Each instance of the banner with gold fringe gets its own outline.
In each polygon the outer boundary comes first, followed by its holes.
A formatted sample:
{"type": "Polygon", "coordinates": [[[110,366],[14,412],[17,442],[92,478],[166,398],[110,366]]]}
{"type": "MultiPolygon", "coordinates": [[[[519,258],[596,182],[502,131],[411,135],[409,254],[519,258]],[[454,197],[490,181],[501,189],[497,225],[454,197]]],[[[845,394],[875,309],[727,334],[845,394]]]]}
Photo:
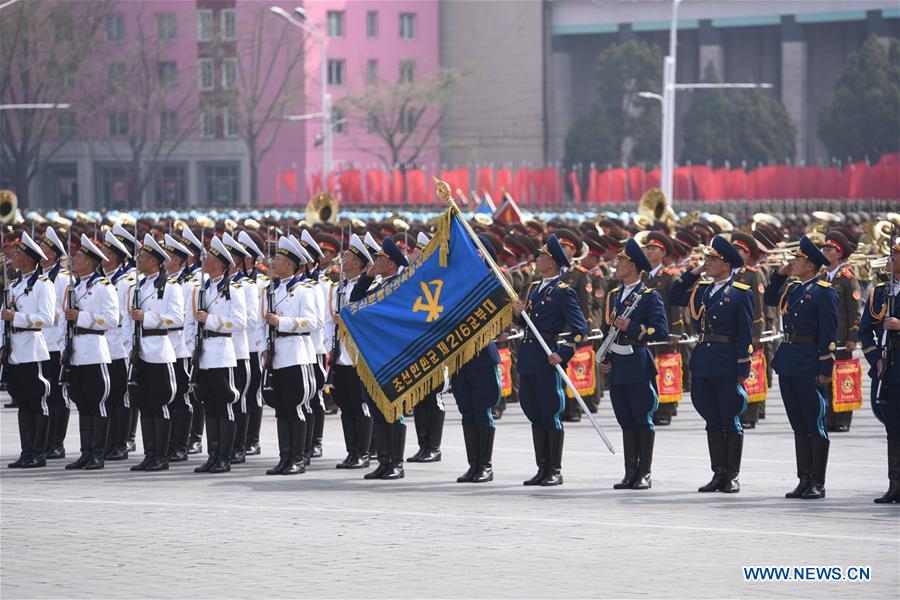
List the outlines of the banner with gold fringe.
{"type": "Polygon", "coordinates": [[[499,367],[500,369],[501,381],[501,396],[506,397],[512,395],[512,377],[511,373],[512,367],[512,360],[510,348],[500,348],[498,350],[501,360],[499,367]]]}
{"type": "Polygon", "coordinates": [[[672,403],[681,401],[682,397],[682,362],[680,353],[667,353],[656,356],[657,378],[657,385],[659,400],[660,403],[672,403]]]}
{"type": "Polygon", "coordinates": [[[744,383],[744,387],[748,398],[748,403],[752,403],[762,401],[766,399],[768,391],[766,372],[766,359],[762,349],[756,349],[751,356],[750,372],[744,383]]]}
{"type": "Polygon", "coordinates": [[[861,366],[858,358],[843,360],[835,360],[832,379],[832,400],[834,413],[852,411],[862,408],[861,366]]]}
{"type": "MultiPolygon", "coordinates": [[[[595,354],[592,346],[583,346],[576,349],[567,366],[567,374],[579,393],[583,396],[594,394],[595,388],[595,375],[594,362],[595,354]]],[[[566,387],[566,393],[568,398],[573,398],[574,396],[570,390],[566,387]]]]}
{"type": "Polygon", "coordinates": [[[420,259],[363,299],[348,305],[340,313],[339,335],[346,345],[366,389],[388,422],[393,422],[443,383],[445,366],[452,375],[511,324],[512,316],[510,298],[501,283],[484,261],[466,231],[457,210],[451,206],[438,220],[437,230],[420,259]]]}

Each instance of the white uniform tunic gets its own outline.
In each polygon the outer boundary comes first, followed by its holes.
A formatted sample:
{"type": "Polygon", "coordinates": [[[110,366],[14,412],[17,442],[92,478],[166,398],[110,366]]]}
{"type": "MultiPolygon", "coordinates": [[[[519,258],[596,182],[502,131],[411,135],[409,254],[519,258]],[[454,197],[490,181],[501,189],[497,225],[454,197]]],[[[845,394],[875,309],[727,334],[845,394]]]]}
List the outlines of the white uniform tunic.
{"type": "Polygon", "coordinates": [[[308,365],[316,362],[315,348],[308,334],[321,327],[321,320],[315,307],[316,293],[314,287],[301,282],[296,278],[289,280],[276,281],[272,283],[275,287],[274,310],[266,308],[266,312],[273,312],[279,316],[278,331],[282,333],[294,333],[302,335],[276,337],[273,369],[279,369],[295,365],[308,365]]]}
{"type": "Polygon", "coordinates": [[[47,277],[53,283],[56,299],[53,325],[45,328],[42,331],[49,352],[60,352],[64,349],[65,339],[66,323],[63,312],[63,305],[66,290],[71,283],[72,279],[70,272],[61,268],[58,263],[47,273],[47,277]]]}
{"type": "Polygon", "coordinates": [[[12,364],[21,364],[45,361],[49,359],[49,352],[42,331],[54,323],[56,296],[53,284],[45,277],[32,272],[18,278],[10,288],[11,308],[16,311],[12,321],[0,321],[0,344],[3,344],[5,328],[12,326],[11,340],[12,350],[8,360],[12,364]],[[26,329],[30,331],[16,331],[26,329]]]}
{"type": "MultiPolygon", "coordinates": [[[[160,272],[155,275],[140,278],[139,308],[144,312],[143,330],[166,330],[183,327],[184,319],[184,307],[181,286],[172,280],[167,280],[164,273],[160,272]],[[162,287],[162,296],[158,293],[162,287]]],[[[168,333],[164,335],[142,336],[141,341],[140,357],[142,361],[155,364],[174,363],[176,359],[175,350],[168,333]]],[[[129,295],[133,299],[133,289],[129,295]]]]}
{"type": "MultiPolygon", "coordinates": [[[[109,281],[99,273],[94,273],[89,276],[77,279],[75,287],[75,306],[79,311],[76,323],[76,328],[105,332],[117,327],[119,318],[119,305],[115,289],[109,281]]],[[[74,366],[97,364],[107,364],[111,362],[106,336],[102,334],[78,334],[77,329],[73,341],[73,353],[70,364],[74,366]]]]}
{"type": "Polygon", "coordinates": [[[199,285],[198,280],[182,271],[182,274],[175,279],[180,282],[180,286],[182,295],[182,326],[178,329],[174,330],[170,328],[169,334],[169,338],[174,348],[176,359],[192,358],[193,348],[193,340],[195,333],[193,329],[189,330],[184,327],[184,323],[186,319],[186,313],[190,311],[191,302],[194,292],[199,285]]]}
{"type": "MultiPolygon", "coordinates": [[[[242,331],[246,325],[246,312],[245,301],[240,284],[229,282],[229,290],[223,290],[226,280],[223,276],[213,280],[207,279],[203,286],[197,288],[192,299],[192,311],[199,311],[199,296],[204,295],[206,312],[210,314],[204,325],[204,332],[231,334],[235,331],[242,331]]],[[[204,369],[235,367],[237,363],[232,337],[212,337],[204,339],[199,368],[204,369]]],[[[192,315],[187,321],[187,326],[195,327],[196,323],[192,315]]]]}
{"type": "Polygon", "coordinates": [[[118,326],[108,331],[106,335],[111,360],[128,359],[130,354],[133,336],[133,323],[128,312],[130,304],[129,293],[133,288],[134,280],[133,276],[126,274],[125,270],[119,269],[109,278],[116,290],[119,306],[119,322],[118,326]]]}
{"type": "MultiPolygon", "coordinates": [[[[333,316],[337,312],[350,304],[350,298],[359,276],[345,281],[335,286],[335,290],[332,296],[332,304],[330,313],[332,313],[332,324],[328,334],[333,337],[334,333],[333,316]]],[[[336,364],[344,366],[350,366],[353,364],[344,343],[339,340],[340,349],[336,364]]]]}

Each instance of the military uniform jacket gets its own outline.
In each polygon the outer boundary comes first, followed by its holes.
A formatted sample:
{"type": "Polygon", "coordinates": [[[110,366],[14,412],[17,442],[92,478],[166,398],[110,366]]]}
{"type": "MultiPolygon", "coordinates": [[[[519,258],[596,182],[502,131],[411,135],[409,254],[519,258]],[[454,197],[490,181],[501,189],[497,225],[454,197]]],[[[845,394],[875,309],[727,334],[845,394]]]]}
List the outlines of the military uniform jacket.
{"type": "Polygon", "coordinates": [[[71,283],[72,277],[69,271],[62,269],[60,263],[56,263],[45,275],[54,286],[57,301],[53,325],[43,329],[42,333],[49,352],[61,352],[65,344],[65,338],[66,322],[64,316],[62,303],[64,300],[66,290],[71,283]]]}
{"type": "MultiPolygon", "coordinates": [[[[11,321],[0,321],[0,334],[4,332],[6,327],[12,327],[11,338],[12,351],[9,357],[10,364],[23,364],[49,360],[49,352],[42,332],[44,328],[51,326],[54,320],[57,301],[53,284],[45,277],[41,275],[39,269],[25,276],[20,276],[10,287],[11,308],[17,312],[11,321]]],[[[5,337],[0,335],[0,345],[5,337]]]]}
{"type": "Polygon", "coordinates": [[[76,331],[73,341],[73,354],[69,363],[74,366],[107,363],[112,362],[105,333],[117,327],[119,316],[119,304],[115,288],[101,273],[94,273],[89,276],[76,279],[74,284],[75,294],[75,307],[79,312],[76,322],[76,331]],[[84,333],[84,330],[99,331],[99,334],[84,333]]]}
{"type": "Polygon", "coordinates": [[[491,341],[475,356],[463,365],[457,370],[457,374],[475,371],[479,369],[489,368],[493,368],[498,377],[500,373],[496,371],[496,367],[501,363],[500,355],[495,342],[491,341]]]}
{"type": "Polygon", "coordinates": [[[202,293],[206,312],[210,313],[203,327],[204,335],[203,350],[200,359],[199,369],[228,368],[236,366],[237,362],[231,334],[235,331],[242,331],[246,325],[246,312],[245,299],[239,283],[231,282],[229,277],[221,276],[214,280],[207,278],[203,285],[197,287],[192,298],[191,309],[185,319],[185,325],[190,332],[195,330],[194,312],[200,309],[200,297],[202,293]]]}
{"type": "Polygon", "coordinates": [[[198,279],[190,275],[188,269],[183,269],[174,279],[179,285],[181,291],[183,315],[182,320],[182,326],[179,328],[170,328],[168,332],[168,336],[174,350],[176,359],[191,358],[193,353],[193,340],[195,333],[195,329],[189,329],[184,325],[186,316],[190,312],[191,302],[194,291],[199,285],[198,279]]]}
{"type": "MultiPolygon", "coordinates": [[[[325,329],[330,345],[334,340],[334,316],[351,302],[355,286],[359,280],[359,276],[353,279],[345,280],[335,285],[333,289],[331,300],[332,324],[330,329],[325,329]]],[[[335,362],[339,365],[346,366],[353,365],[345,345],[342,341],[338,340],[339,348],[339,353],[335,362]]]]}
{"type": "MultiPolygon", "coordinates": [[[[860,309],[861,303],[861,291],[859,283],[851,269],[842,265],[832,277],[828,274],[828,279],[832,284],[838,298],[837,327],[837,347],[843,346],[848,342],[859,342],[860,309]]],[[[850,359],[853,354],[845,349],[834,351],[837,359],[850,359]]]]}
{"type": "Polygon", "coordinates": [[[669,334],[668,325],[663,300],[658,292],[640,283],[627,297],[622,297],[623,288],[617,287],[608,293],[604,315],[603,331],[605,335],[618,317],[634,302],[639,303],[629,317],[630,323],[628,329],[620,333],[618,343],[632,343],[633,353],[629,355],[622,355],[611,352],[608,357],[612,365],[612,370],[608,376],[609,385],[624,385],[654,380],[657,373],[654,357],[646,344],[651,341],[665,341],[669,334]]]}
{"type": "Polygon", "coordinates": [[[764,299],[767,304],[777,306],[781,315],[784,336],[773,360],[773,369],[780,375],[795,377],[814,377],[818,375],[832,376],[837,332],[837,296],[831,284],[816,276],[807,282],[789,281],[787,276],[775,273],[765,292],[764,299]]]}
{"type": "Polygon", "coordinates": [[[245,320],[239,329],[236,327],[232,334],[232,341],[236,359],[241,360],[249,359],[250,355],[248,334],[248,330],[252,327],[252,316],[249,311],[249,307],[247,304],[247,290],[248,286],[253,287],[253,294],[257,293],[255,283],[248,282],[245,275],[239,272],[231,276],[231,282],[239,286],[239,294],[243,296],[243,300],[245,315],[245,320]]]}
{"type": "MultiPolygon", "coordinates": [[[[575,350],[587,334],[587,322],[578,302],[575,291],[558,277],[551,281],[541,289],[541,281],[532,282],[526,305],[526,311],[551,350],[557,353],[562,359],[564,368],[573,355],[575,350]]],[[[550,365],[546,354],[525,324],[524,320],[520,316],[516,323],[525,328],[525,336],[517,361],[517,371],[521,374],[547,374],[556,370],[550,365]]]]}
{"type": "Polygon", "coordinates": [[[317,293],[314,287],[302,282],[297,276],[288,280],[273,280],[270,284],[274,286],[274,306],[269,308],[263,299],[265,313],[272,312],[279,316],[275,346],[275,355],[272,363],[274,370],[296,365],[316,363],[316,349],[311,337],[311,332],[321,327],[321,320],[315,305],[317,293]]]}
{"type": "Polygon", "coordinates": [[[686,271],[679,280],[674,283],[670,291],[670,301],[675,305],[688,307],[696,330],[701,337],[693,351],[689,365],[693,376],[697,377],[734,379],[749,376],[751,356],[752,352],[753,304],[751,288],[746,284],[737,282],[730,278],[713,294],[713,282],[709,280],[699,281],[700,276],[686,271]]]}
{"type": "Polygon", "coordinates": [[[248,286],[247,305],[247,310],[248,316],[254,315],[253,322],[253,326],[247,328],[247,333],[249,349],[251,353],[261,353],[265,351],[266,347],[267,326],[264,320],[264,314],[262,310],[263,297],[266,289],[270,282],[269,277],[260,272],[255,271],[249,275],[247,281],[255,283],[255,286],[248,286]],[[250,295],[254,296],[251,301],[250,295]]]}
{"type": "Polygon", "coordinates": [[[566,272],[563,277],[563,281],[569,284],[574,290],[580,307],[590,330],[592,324],[593,318],[591,310],[592,302],[592,296],[590,292],[592,287],[587,269],[578,264],[574,264],[570,270],[566,272]]]}
{"type": "Polygon", "coordinates": [[[764,272],[758,266],[745,266],[733,271],[733,282],[748,285],[748,292],[751,294],[753,303],[753,327],[752,329],[754,341],[758,341],[762,336],[765,326],[765,315],[764,317],[765,304],[763,300],[763,295],[767,282],[767,278],[764,272]]]}
{"type": "MultiPolygon", "coordinates": [[[[869,375],[874,379],[877,375],[876,368],[877,362],[883,358],[884,320],[890,315],[900,319],[900,285],[895,286],[894,295],[894,305],[892,315],[888,314],[888,306],[891,293],[890,283],[881,283],[872,287],[863,310],[859,331],[859,338],[862,345],[864,355],[870,366],[869,375]]],[[[885,382],[892,385],[900,385],[900,332],[887,332],[894,336],[892,356],[887,367],[885,382]]]]}
{"type": "MultiPolygon", "coordinates": [[[[153,276],[141,277],[138,283],[140,304],[137,308],[144,311],[143,334],[141,338],[140,359],[148,363],[160,364],[176,362],[175,349],[171,341],[169,330],[183,330],[184,320],[184,301],[181,286],[173,279],[169,280],[162,271],[153,276]],[[148,335],[148,332],[163,334],[161,335],[148,335]]],[[[133,300],[133,288],[129,294],[129,299],[133,300]]]]}
{"type": "MultiPolygon", "coordinates": [[[[667,319],[669,335],[681,336],[685,332],[683,310],[679,307],[672,305],[669,299],[669,292],[671,287],[678,275],[678,271],[672,267],[667,267],[663,265],[652,276],[646,272],[643,277],[644,284],[649,288],[658,292],[664,304],[664,313],[667,319]]],[[[655,347],[654,355],[673,352],[677,352],[677,346],[663,345],[655,347]]]]}
{"type": "MultiPolygon", "coordinates": [[[[124,269],[120,267],[109,279],[115,289],[119,308],[119,320],[117,326],[107,331],[106,338],[111,360],[128,359],[131,352],[131,347],[133,340],[133,323],[128,312],[131,302],[128,294],[133,288],[135,281],[133,275],[128,275],[124,269]]],[[[63,296],[62,302],[66,301],[63,296]]]]}
{"type": "Polygon", "coordinates": [[[319,321],[321,325],[311,332],[311,338],[316,350],[317,354],[325,354],[330,350],[331,338],[325,333],[333,331],[333,323],[329,309],[332,293],[332,288],[334,284],[326,277],[313,273],[306,281],[315,292],[315,309],[319,315],[319,321]]]}

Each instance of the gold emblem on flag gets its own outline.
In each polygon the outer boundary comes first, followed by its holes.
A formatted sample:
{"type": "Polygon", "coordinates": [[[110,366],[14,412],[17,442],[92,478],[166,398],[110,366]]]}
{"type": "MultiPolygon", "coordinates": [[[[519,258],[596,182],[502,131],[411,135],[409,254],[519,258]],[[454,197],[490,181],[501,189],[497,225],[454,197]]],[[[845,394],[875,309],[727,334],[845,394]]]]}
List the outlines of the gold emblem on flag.
{"type": "Polygon", "coordinates": [[[438,319],[444,307],[438,303],[443,285],[443,280],[437,279],[429,282],[419,282],[424,295],[416,298],[413,308],[413,312],[427,311],[428,315],[425,322],[432,322],[438,319]]]}

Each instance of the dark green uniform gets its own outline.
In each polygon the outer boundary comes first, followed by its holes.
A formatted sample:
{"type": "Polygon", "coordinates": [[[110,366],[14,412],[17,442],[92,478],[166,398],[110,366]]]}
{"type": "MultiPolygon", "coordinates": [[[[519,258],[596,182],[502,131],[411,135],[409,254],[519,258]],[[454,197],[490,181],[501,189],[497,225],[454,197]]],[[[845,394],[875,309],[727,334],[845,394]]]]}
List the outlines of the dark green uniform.
{"type": "MultiPolygon", "coordinates": [[[[745,284],[749,287],[749,291],[753,299],[753,312],[752,335],[754,349],[760,347],[760,342],[765,326],[765,305],[763,301],[763,293],[768,282],[765,272],[756,265],[740,267],[733,274],[734,281],[745,284]]],[[[751,402],[741,417],[742,425],[745,429],[753,429],[758,421],[760,411],[764,405],[765,399],[754,402],[751,402]]]]}
{"type": "MultiPolygon", "coordinates": [[[[852,352],[846,349],[847,342],[857,343],[859,330],[861,299],[861,290],[859,282],[852,270],[842,264],[832,278],[831,271],[826,275],[830,280],[838,296],[837,339],[837,348],[834,353],[836,360],[846,360],[852,358],[852,352]]],[[[827,431],[834,432],[849,432],[853,411],[834,412],[832,385],[827,385],[823,391],[827,400],[825,421],[827,431]]]]}

